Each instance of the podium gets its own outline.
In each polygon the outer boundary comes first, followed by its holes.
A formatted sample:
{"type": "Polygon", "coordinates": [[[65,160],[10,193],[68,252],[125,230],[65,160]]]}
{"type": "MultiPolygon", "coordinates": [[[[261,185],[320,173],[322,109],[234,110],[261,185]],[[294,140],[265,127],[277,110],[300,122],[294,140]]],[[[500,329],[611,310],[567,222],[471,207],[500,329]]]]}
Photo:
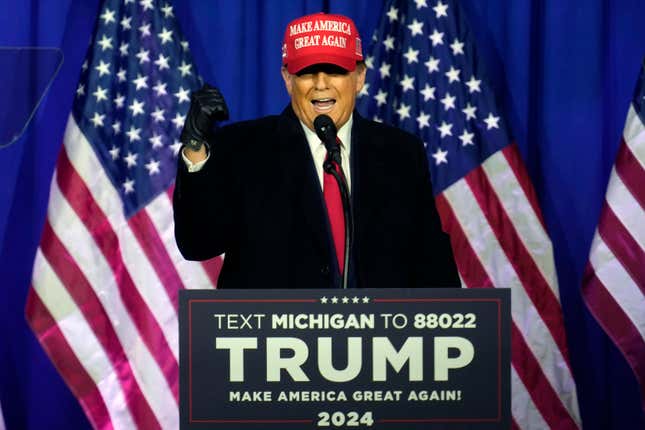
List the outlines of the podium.
{"type": "Polygon", "coordinates": [[[303,290],[188,290],[180,292],[180,420],[182,429],[282,429],[506,429],[510,428],[510,289],[377,289],[303,290]]]}

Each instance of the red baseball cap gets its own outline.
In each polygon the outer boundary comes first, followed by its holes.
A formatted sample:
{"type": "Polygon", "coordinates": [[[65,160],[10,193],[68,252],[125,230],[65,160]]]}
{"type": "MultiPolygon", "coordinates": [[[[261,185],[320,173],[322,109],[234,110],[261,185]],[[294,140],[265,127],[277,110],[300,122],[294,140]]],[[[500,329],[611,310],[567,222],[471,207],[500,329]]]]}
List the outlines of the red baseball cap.
{"type": "Polygon", "coordinates": [[[306,67],[314,64],[327,63],[336,65],[346,70],[351,71],[355,70],[357,61],[363,61],[361,40],[354,22],[347,16],[321,13],[299,17],[288,24],[285,32],[282,50],[282,61],[289,73],[294,74],[306,67]]]}

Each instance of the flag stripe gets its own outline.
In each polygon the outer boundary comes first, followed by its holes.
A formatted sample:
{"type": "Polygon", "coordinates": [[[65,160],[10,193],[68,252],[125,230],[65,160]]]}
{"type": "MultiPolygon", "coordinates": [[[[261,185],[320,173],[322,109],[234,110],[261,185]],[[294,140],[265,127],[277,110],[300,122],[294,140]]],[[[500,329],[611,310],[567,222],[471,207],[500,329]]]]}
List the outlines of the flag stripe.
{"type": "MultiPolygon", "coordinates": [[[[512,326],[512,388],[512,410],[514,419],[521,428],[548,428],[542,416],[543,413],[550,424],[562,421],[562,413],[570,418],[569,414],[555,394],[553,388],[540,370],[540,365],[524,340],[514,320],[512,326]],[[529,391],[523,381],[531,382],[529,391]],[[551,411],[558,411],[554,415],[551,411]]],[[[456,260],[464,266],[468,266],[466,270],[459,269],[468,287],[484,285],[492,285],[489,277],[469,243],[460,226],[448,201],[441,195],[436,198],[438,211],[448,226],[453,248],[457,251],[456,260]]],[[[512,311],[516,304],[511,304],[512,311]]]]}
{"type": "Polygon", "coordinates": [[[130,228],[153,267],[160,281],[160,285],[165,291],[176,313],[178,308],[178,298],[179,290],[183,288],[183,283],[179,276],[175,267],[146,210],[144,209],[134,214],[128,221],[130,228]]]}
{"type": "Polygon", "coordinates": [[[98,240],[104,255],[110,256],[109,261],[121,290],[132,292],[123,296],[144,337],[153,336],[160,339],[160,344],[150,339],[152,351],[166,373],[169,381],[174,379],[176,362],[178,358],[178,333],[176,323],[176,312],[166,294],[159,294],[163,290],[157,275],[128,225],[125,219],[121,202],[116,191],[102,169],[93,150],[78,127],[74,119],[70,117],[65,137],[66,156],[63,160],[65,168],[59,169],[67,175],[76,188],[76,194],[79,200],[76,204],[79,210],[79,217],[91,223],[88,228],[98,240]],[[166,357],[168,351],[172,352],[166,357]]]}
{"type": "MultiPolygon", "coordinates": [[[[545,378],[543,373],[532,370],[540,368],[540,364],[526,342],[523,335],[519,330],[517,326],[513,322],[511,336],[513,356],[513,365],[517,371],[518,376],[531,394],[533,401],[550,428],[565,429],[574,429],[579,428],[579,424],[575,422],[572,416],[558,396],[549,380],[545,378]]],[[[572,383],[570,389],[575,389],[572,383]]]]}
{"type": "Polygon", "coordinates": [[[511,409],[513,420],[512,428],[527,429],[547,429],[549,426],[539,411],[528,392],[514,365],[510,368],[511,376],[512,396],[511,409]]]}
{"type": "Polygon", "coordinates": [[[613,255],[600,236],[596,235],[592,244],[592,250],[589,261],[595,275],[604,286],[608,292],[621,307],[625,314],[641,334],[645,334],[645,315],[643,311],[645,308],[645,296],[624,268],[622,263],[613,255]]]}
{"type": "Polygon", "coordinates": [[[181,280],[181,284],[186,288],[208,289],[212,289],[214,284],[208,276],[203,266],[198,262],[193,262],[185,260],[178,249],[174,235],[174,222],[172,216],[167,216],[173,212],[172,203],[166,193],[161,193],[144,209],[153,225],[181,280]]]}
{"type": "Polygon", "coordinates": [[[43,348],[58,371],[79,401],[82,408],[95,429],[110,430],[114,428],[105,402],[97,386],[78,359],[60,330],[55,320],[34,289],[31,289],[27,297],[26,312],[30,326],[38,338],[43,348]]]}
{"type": "Polygon", "coordinates": [[[489,224],[506,256],[514,256],[518,258],[507,258],[508,263],[512,265],[519,282],[531,301],[538,311],[556,343],[563,357],[567,357],[567,347],[559,301],[541,274],[532,257],[525,247],[521,238],[515,230],[497,195],[497,190],[493,188],[487,177],[481,169],[476,169],[469,173],[465,178],[482,212],[489,224]],[[558,312],[553,312],[554,308],[558,312]]]}
{"type": "MultiPolygon", "coordinates": [[[[557,279],[552,258],[553,252],[551,243],[542,223],[535,210],[528,210],[532,205],[526,194],[517,192],[522,186],[516,175],[520,172],[525,172],[519,176],[526,177],[525,170],[520,166],[511,169],[506,152],[517,155],[517,151],[510,151],[514,146],[505,148],[504,152],[496,152],[481,165],[490,184],[490,188],[499,199],[499,204],[503,207],[503,211],[508,217],[517,233],[517,237],[530,255],[530,261],[534,262],[547,285],[556,298],[560,295],[557,289],[557,279]]],[[[517,254],[518,259],[522,261],[528,256],[524,254],[517,254]]],[[[530,184],[523,184],[531,189],[530,184]]],[[[483,190],[484,194],[489,190],[483,190]]]]}
{"type": "MultiPolygon", "coordinates": [[[[156,423],[156,419],[146,400],[134,375],[127,357],[112,325],[103,323],[108,317],[105,310],[75,261],[53,231],[50,224],[46,222],[43,233],[40,250],[42,254],[62,285],[56,293],[57,297],[69,295],[85,318],[83,325],[88,324],[90,331],[100,344],[96,350],[106,354],[110,364],[110,372],[113,372],[120,386],[126,393],[126,402],[134,412],[133,417],[139,427],[156,423]],[[66,291],[60,291],[64,287],[66,291]]],[[[45,288],[49,295],[54,294],[52,281],[45,283],[39,281],[40,277],[44,277],[42,267],[34,281],[35,289],[45,288]]],[[[87,342],[86,336],[82,336],[82,341],[87,342]]],[[[114,404],[113,400],[107,404],[114,404]]]]}
{"type": "Polygon", "coordinates": [[[610,294],[602,280],[597,277],[592,267],[588,265],[585,272],[583,287],[583,296],[588,306],[600,324],[622,352],[633,370],[640,385],[642,399],[645,401],[645,344],[644,333],[639,331],[625,313],[620,303],[616,302],[615,297],[610,294]]]}
{"type": "MultiPolygon", "coordinates": [[[[141,337],[124,302],[132,298],[122,296],[128,291],[123,292],[104,255],[93,243],[93,238],[61,193],[56,178],[51,189],[48,215],[52,229],[57,236],[66,246],[71,256],[75,260],[102,303],[112,321],[118,321],[118,324],[114,326],[145,396],[161,424],[173,422],[171,415],[177,416],[177,399],[168,382],[167,377],[157,365],[157,361],[145,344],[146,339],[141,337]]],[[[160,342],[163,337],[159,330],[148,341],[160,342]]],[[[168,354],[166,359],[173,360],[172,355],[168,354]]]]}
{"type": "MultiPolygon", "coordinates": [[[[495,285],[512,288],[511,301],[511,310],[514,323],[526,338],[525,342],[537,351],[532,351],[534,356],[540,357],[539,366],[529,370],[534,374],[543,373],[559,394],[553,401],[562,401],[575,422],[580,422],[577,407],[577,397],[573,380],[569,367],[545,324],[541,314],[536,310],[524,287],[518,278],[513,266],[508,260],[495,236],[472,191],[462,180],[443,191],[447,200],[479,260],[489,262],[484,268],[495,285]],[[491,268],[495,268],[494,277],[490,273],[491,268]],[[549,350],[550,354],[543,354],[543,350],[549,350]]],[[[537,379],[536,377],[523,375],[523,378],[537,379]]]]}
{"type": "Polygon", "coordinates": [[[635,110],[632,104],[630,104],[623,134],[623,139],[631,151],[639,161],[642,168],[645,168],[645,124],[641,121],[640,117],[635,110]]]}
{"type": "Polygon", "coordinates": [[[626,187],[640,205],[641,211],[645,211],[645,170],[637,158],[623,140],[618,152],[615,164],[615,168],[617,173],[626,187]]]}
{"type": "Polygon", "coordinates": [[[606,202],[607,204],[630,232],[631,235],[641,248],[645,248],[645,229],[641,227],[645,226],[645,212],[626,187],[614,168],[611,173],[606,196],[606,202]]]}
{"type": "Polygon", "coordinates": [[[598,226],[598,233],[609,250],[614,255],[631,277],[644,296],[645,294],[645,254],[643,250],[633,238],[630,233],[616,216],[609,206],[606,206],[603,211],[598,226]]]}
{"type": "MultiPolygon", "coordinates": [[[[546,232],[547,228],[543,217],[535,190],[531,182],[530,178],[522,160],[518,147],[516,143],[512,143],[501,150],[508,163],[509,167],[513,170],[515,179],[517,180],[523,192],[522,194],[522,198],[528,201],[533,212],[539,221],[544,231],[546,232]]],[[[548,239],[549,247],[551,244],[550,238],[548,239]]]]}
{"type": "Polygon", "coordinates": [[[122,257],[119,240],[110,225],[103,212],[92,198],[90,191],[70,163],[65,151],[61,151],[58,163],[59,168],[57,178],[61,191],[91,235],[92,240],[101,252],[112,271],[113,276],[117,279],[117,287],[121,297],[141,336],[165,375],[168,385],[172,387],[174,396],[178,398],[176,387],[172,382],[176,380],[176,364],[175,355],[163,335],[162,330],[150,309],[142,297],[139,290],[133,281],[122,257]]]}

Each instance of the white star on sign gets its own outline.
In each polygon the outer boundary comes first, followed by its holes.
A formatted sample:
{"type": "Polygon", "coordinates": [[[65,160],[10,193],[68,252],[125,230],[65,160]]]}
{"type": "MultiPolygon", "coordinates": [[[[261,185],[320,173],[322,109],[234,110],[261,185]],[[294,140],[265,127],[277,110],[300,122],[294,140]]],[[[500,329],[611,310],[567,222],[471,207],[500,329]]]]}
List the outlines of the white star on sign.
{"type": "Polygon", "coordinates": [[[378,93],[374,97],[374,98],[377,102],[377,106],[380,107],[381,105],[386,103],[387,93],[381,89],[379,89],[378,93]]]}
{"type": "Polygon", "coordinates": [[[428,73],[432,73],[434,71],[439,71],[439,67],[440,59],[437,59],[431,56],[428,60],[428,61],[424,63],[428,69],[428,73]]]}
{"type": "Polygon", "coordinates": [[[394,21],[398,20],[398,9],[393,6],[391,6],[386,15],[387,15],[390,23],[394,21]]]}
{"type": "Polygon", "coordinates": [[[344,304],[348,304],[349,302],[349,298],[347,297],[343,297],[342,299],[342,303],[344,304]]]}
{"type": "Polygon", "coordinates": [[[139,102],[139,101],[135,99],[128,107],[132,112],[133,117],[135,117],[139,114],[143,114],[144,113],[143,106],[144,106],[144,102],[139,102]]]}
{"type": "Polygon", "coordinates": [[[145,167],[148,171],[150,176],[154,174],[158,174],[160,170],[159,169],[160,162],[153,159],[151,159],[150,162],[145,165],[145,167]]]}
{"type": "Polygon", "coordinates": [[[427,7],[427,5],[426,0],[414,0],[416,4],[416,8],[419,9],[424,8],[422,7],[427,7]]]}
{"type": "Polygon", "coordinates": [[[189,102],[190,100],[189,95],[188,97],[189,91],[180,86],[178,92],[173,94],[178,98],[178,104],[180,104],[185,101],[185,102],[189,102]]]}
{"type": "Polygon", "coordinates": [[[356,304],[359,303],[359,298],[355,296],[355,297],[352,298],[352,303],[356,304]]]}
{"type": "Polygon", "coordinates": [[[124,161],[126,162],[128,168],[130,168],[134,166],[136,166],[137,162],[138,154],[130,152],[129,151],[126,157],[124,157],[124,161]]]}
{"type": "Polygon", "coordinates": [[[462,146],[473,145],[474,145],[473,139],[474,135],[474,133],[469,133],[465,128],[463,132],[459,137],[462,143],[462,146]]]}
{"type": "Polygon", "coordinates": [[[464,47],[464,43],[460,42],[459,40],[455,38],[453,42],[450,46],[454,55],[464,54],[463,47],[464,47]]]}
{"type": "Polygon", "coordinates": [[[473,119],[477,118],[476,117],[475,113],[477,109],[477,107],[473,106],[472,107],[470,103],[468,103],[466,108],[462,109],[462,111],[466,116],[466,120],[473,119]]]}
{"type": "Polygon", "coordinates": [[[436,28],[431,35],[429,37],[430,40],[432,40],[432,46],[435,46],[443,44],[443,40],[444,32],[439,32],[436,28]]]}
{"type": "Polygon", "coordinates": [[[95,112],[93,118],[92,118],[89,120],[93,123],[94,127],[101,127],[104,125],[103,121],[105,117],[105,114],[98,114],[98,112],[95,112]]]}
{"type": "Polygon", "coordinates": [[[162,147],[163,147],[163,145],[162,140],[161,142],[162,137],[161,135],[153,134],[153,136],[149,138],[149,142],[152,144],[152,148],[155,149],[162,147]]]}
{"type": "Polygon", "coordinates": [[[101,60],[100,59],[100,64],[94,68],[99,72],[99,77],[104,75],[105,74],[109,74],[109,63],[106,63],[101,60]]]}
{"type": "Polygon", "coordinates": [[[448,5],[444,4],[440,1],[439,1],[437,5],[432,9],[434,10],[436,14],[436,18],[440,18],[442,16],[446,16],[447,18],[447,13],[448,5]]]}
{"type": "Polygon", "coordinates": [[[114,104],[115,104],[117,109],[119,109],[123,108],[123,102],[125,102],[125,96],[124,96],[120,93],[116,93],[116,97],[114,99],[114,104]]]}
{"type": "Polygon", "coordinates": [[[394,39],[393,37],[388,35],[384,41],[382,42],[386,49],[386,52],[394,49],[394,39]]]}
{"type": "Polygon", "coordinates": [[[137,78],[132,81],[135,85],[136,86],[136,90],[139,90],[143,88],[148,88],[148,86],[146,82],[148,77],[146,76],[142,76],[141,74],[137,74],[137,78]]]}
{"type": "Polygon", "coordinates": [[[140,128],[136,128],[133,126],[131,126],[129,131],[126,132],[131,143],[132,142],[140,140],[141,140],[140,134],[141,130],[140,128]]]}
{"type": "Polygon", "coordinates": [[[112,49],[113,47],[111,41],[112,39],[105,36],[107,35],[104,34],[101,39],[101,40],[96,43],[101,46],[101,50],[104,51],[107,49],[112,49]]]}
{"type": "Polygon", "coordinates": [[[183,60],[182,62],[182,65],[178,68],[180,72],[182,77],[183,77],[190,74],[190,70],[192,66],[190,64],[186,64],[183,60]]]}
{"type": "Polygon", "coordinates": [[[386,63],[382,63],[380,69],[379,67],[379,71],[381,78],[382,79],[383,79],[387,76],[388,78],[390,75],[390,71],[391,65],[386,63]]]}
{"type": "Polygon", "coordinates": [[[153,118],[155,122],[160,122],[164,121],[164,110],[160,108],[157,108],[156,110],[151,113],[151,115],[153,118]]]}
{"type": "Polygon", "coordinates": [[[416,35],[422,35],[423,33],[423,22],[420,22],[415,18],[412,23],[407,26],[410,29],[411,33],[412,38],[416,35]]]}
{"type": "Polygon", "coordinates": [[[424,128],[425,127],[429,127],[429,123],[430,115],[429,115],[422,111],[418,117],[417,118],[418,126],[420,130],[424,128]]]}
{"type": "Polygon", "coordinates": [[[150,23],[146,23],[148,24],[142,24],[138,29],[141,33],[141,38],[143,38],[151,35],[150,28],[150,23]]]}
{"type": "Polygon", "coordinates": [[[171,17],[174,16],[173,13],[173,7],[167,4],[165,6],[161,8],[165,18],[171,17]]]}
{"type": "Polygon", "coordinates": [[[487,130],[489,130],[493,128],[499,128],[499,124],[500,117],[493,116],[490,112],[488,116],[484,121],[487,125],[487,130]]]}
{"type": "Polygon", "coordinates": [[[365,296],[362,299],[362,301],[364,304],[369,303],[369,299],[370,301],[369,297],[365,296]]]}
{"type": "Polygon", "coordinates": [[[430,99],[435,99],[435,87],[430,87],[428,83],[426,83],[424,88],[420,92],[424,97],[424,101],[428,101],[430,99]]]}
{"type": "Polygon", "coordinates": [[[149,51],[144,49],[142,46],[139,51],[140,52],[136,54],[136,56],[139,60],[139,64],[142,64],[150,61],[149,58],[149,51]]]}
{"type": "Polygon", "coordinates": [[[101,86],[97,86],[97,88],[93,94],[96,98],[96,101],[97,103],[101,101],[102,100],[106,100],[108,99],[107,94],[106,95],[107,90],[102,88],[101,86]]]}
{"type": "Polygon", "coordinates": [[[415,77],[411,76],[405,75],[400,84],[402,87],[404,93],[408,90],[414,90],[414,86],[413,84],[415,77]]]}
{"type": "Polygon", "coordinates": [[[128,193],[134,192],[134,180],[128,179],[123,183],[125,194],[130,194],[128,193]]]}
{"type": "Polygon", "coordinates": [[[100,17],[100,18],[104,20],[104,24],[106,25],[111,22],[115,22],[115,12],[107,8],[104,12],[100,17]]]}
{"type": "Polygon", "coordinates": [[[477,92],[481,92],[480,86],[481,82],[481,80],[477,80],[474,76],[472,76],[469,81],[466,82],[467,87],[468,85],[469,91],[470,93],[477,92]]]}
{"type": "Polygon", "coordinates": [[[404,104],[406,103],[401,103],[401,105],[396,111],[399,116],[401,121],[405,119],[410,117],[410,110],[411,106],[404,104]]]}
{"type": "Polygon", "coordinates": [[[445,163],[447,164],[447,157],[448,151],[443,151],[439,148],[438,147],[436,152],[432,154],[432,156],[435,160],[435,164],[438,165],[445,163]]]}
{"type": "Polygon", "coordinates": [[[443,99],[439,100],[444,106],[444,110],[448,111],[452,108],[455,108],[455,101],[456,97],[452,96],[448,93],[447,92],[443,99]]]}
{"type": "Polygon", "coordinates": [[[179,129],[183,127],[185,120],[185,116],[183,116],[179,113],[177,111],[175,118],[174,118],[171,120],[175,125],[177,129],[179,129]]]}
{"type": "Polygon", "coordinates": [[[120,24],[122,28],[124,31],[127,30],[131,29],[131,23],[132,17],[126,17],[124,16],[120,22],[120,24]]]}
{"type": "Polygon", "coordinates": [[[459,76],[460,72],[460,69],[455,69],[452,65],[449,71],[445,73],[445,76],[448,77],[450,83],[457,81],[458,83],[460,80],[459,76]]]}
{"type": "Polygon", "coordinates": [[[328,300],[327,297],[322,297],[320,300],[322,304],[326,304],[328,300]]]}
{"type": "Polygon", "coordinates": [[[437,128],[441,135],[440,137],[442,138],[448,136],[452,136],[452,134],[451,130],[453,125],[449,124],[444,121],[442,121],[441,125],[437,128]]]}
{"type": "Polygon", "coordinates": [[[171,42],[172,38],[172,31],[169,30],[164,27],[162,32],[157,34],[161,40],[162,47],[166,42],[171,42]]]}
{"type": "Polygon", "coordinates": [[[338,302],[338,298],[334,296],[331,300],[333,304],[339,303],[338,302]]]}
{"type": "Polygon", "coordinates": [[[160,52],[158,59],[154,61],[154,64],[158,66],[159,70],[169,69],[169,65],[168,60],[169,62],[169,57],[165,57],[160,52]]]}
{"type": "Polygon", "coordinates": [[[414,50],[411,45],[403,56],[407,59],[407,63],[410,64],[415,63],[413,62],[418,62],[418,58],[419,50],[414,50]]]}
{"type": "Polygon", "coordinates": [[[155,91],[157,96],[160,96],[168,94],[167,93],[166,88],[167,84],[160,81],[158,81],[157,86],[156,84],[153,88],[155,91]]]}

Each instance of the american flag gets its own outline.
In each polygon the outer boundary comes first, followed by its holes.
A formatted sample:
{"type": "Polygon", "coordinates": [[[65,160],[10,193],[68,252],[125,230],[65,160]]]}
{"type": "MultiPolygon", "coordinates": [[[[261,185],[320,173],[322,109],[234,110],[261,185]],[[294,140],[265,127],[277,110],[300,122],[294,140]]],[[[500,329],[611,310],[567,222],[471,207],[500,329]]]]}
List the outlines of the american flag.
{"type": "Polygon", "coordinates": [[[468,287],[500,287],[512,289],[512,365],[511,374],[513,427],[523,429],[573,429],[581,427],[576,390],[569,360],[552,249],[535,194],[516,146],[509,137],[505,122],[495,103],[493,94],[486,82],[464,14],[455,0],[388,0],[367,57],[367,79],[359,100],[359,108],[374,120],[390,123],[420,136],[426,145],[437,206],[445,231],[449,233],[457,265],[464,285],[468,287]]]}
{"type": "Polygon", "coordinates": [[[645,125],[645,60],[630,104],[619,150],[611,173],[603,207],[597,229],[592,244],[588,263],[584,275],[582,291],[587,305],[597,320],[622,352],[633,370],[641,389],[642,406],[645,410],[645,125]]]}
{"type": "Polygon", "coordinates": [[[202,264],[184,261],[174,242],[171,198],[179,147],[178,139],[189,105],[189,93],[200,85],[188,48],[188,43],[181,37],[171,4],[154,0],[107,0],[102,4],[75,94],[69,94],[75,98],[51,186],[47,216],[34,264],[32,282],[26,308],[27,319],[46,352],[79,401],[93,426],[101,429],[178,428],[178,351],[177,298],[180,288],[214,288],[220,263],[216,259],[202,264]]]}

